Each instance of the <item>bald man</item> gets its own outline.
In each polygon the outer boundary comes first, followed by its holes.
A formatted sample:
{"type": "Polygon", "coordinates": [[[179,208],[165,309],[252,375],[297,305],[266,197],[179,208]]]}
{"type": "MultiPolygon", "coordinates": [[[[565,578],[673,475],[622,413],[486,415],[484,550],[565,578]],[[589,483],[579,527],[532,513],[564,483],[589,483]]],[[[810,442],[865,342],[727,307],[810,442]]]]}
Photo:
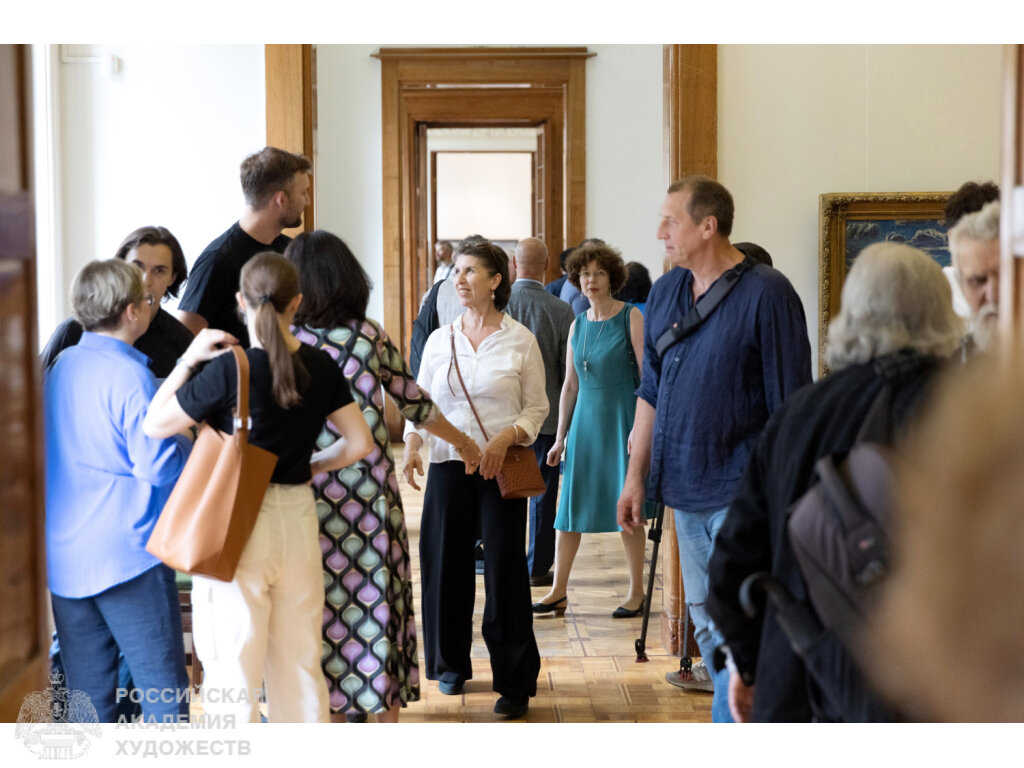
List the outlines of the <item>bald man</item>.
{"type": "Polygon", "coordinates": [[[553,525],[555,517],[560,468],[547,466],[546,457],[554,442],[558,419],[559,397],[565,373],[568,334],[574,315],[569,305],[545,290],[543,284],[548,258],[547,247],[541,239],[530,237],[519,241],[514,254],[514,264],[517,276],[511,288],[511,296],[505,311],[513,318],[527,327],[536,337],[544,361],[546,391],[550,407],[549,414],[532,446],[546,484],[546,492],[530,500],[528,564],[531,586],[547,586],[553,583],[551,568],[554,558],[555,535],[553,525]]]}

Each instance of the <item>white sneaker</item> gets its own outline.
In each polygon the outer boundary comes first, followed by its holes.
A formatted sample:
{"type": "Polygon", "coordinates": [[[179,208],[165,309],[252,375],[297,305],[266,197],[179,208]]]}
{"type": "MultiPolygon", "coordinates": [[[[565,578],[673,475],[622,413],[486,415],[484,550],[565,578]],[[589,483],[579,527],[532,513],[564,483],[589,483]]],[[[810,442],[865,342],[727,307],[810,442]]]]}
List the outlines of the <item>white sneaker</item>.
{"type": "Polygon", "coordinates": [[[702,659],[693,663],[689,679],[683,677],[681,671],[675,671],[666,673],[665,678],[667,682],[677,687],[690,690],[697,690],[710,692],[714,692],[714,684],[709,670],[702,659]]]}

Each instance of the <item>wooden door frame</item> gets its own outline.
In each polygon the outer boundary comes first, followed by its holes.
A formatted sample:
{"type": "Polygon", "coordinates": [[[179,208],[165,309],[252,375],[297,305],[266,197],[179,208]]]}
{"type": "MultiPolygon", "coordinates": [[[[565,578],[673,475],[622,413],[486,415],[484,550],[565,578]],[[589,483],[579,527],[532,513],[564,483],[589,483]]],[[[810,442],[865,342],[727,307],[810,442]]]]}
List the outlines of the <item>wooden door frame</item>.
{"type": "MultiPolygon", "coordinates": [[[[315,58],[312,44],[268,44],[264,46],[265,66],[265,90],[266,144],[304,156],[315,164],[316,88],[315,58]]],[[[286,230],[284,234],[291,236],[316,229],[315,212],[316,194],[314,181],[309,190],[310,202],[304,212],[302,226],[286,230]]]]}
{"type": "Polygon", "coordinates": [[[32,186],[33,151],[31,131],[31,94],[30,53],[28,45],[0,45],[0,109],[7,120],[0,141],[0,306],[4,332],[0,348],[4,370],[0,388],[0,399],[6,408],[1,429],[3,471],[0,475],[0,522],[5,536],[0,561],[0,598],[3,602],[4,620],[0,636],[0,722],[16,722],[25,695],[48,688],[49,657],[48,605],[45,544],[45,478],[42,381],[39,359],[34,198],[32,186]]]}
{"type": "MultiPolygon", "coordinates": [[[[668,178],[666,184],[689,174],[703,174],[717,179],[717,45],[670,45],[663,46],[664,126],[664,160],[668,178]]],[[[661,645],[670,653],[680,655],[684,646],[685,600],[673,514],[666,509],[663,528],[663,602],[661,614],[661,645]]],[[[690,627],[690,655],[697,655],[696,646],[691,622],[690,627]]]]}
{"type": "Polygon", "coordinates": [[[553,227],[546,229],[548,250],[554,254],[585,237],[586,213],[585,61],[593,55],[582,48],[481,47],[477,48],[382,48],[373,56],[381,61],[383,201],[383,258],[384,324],[406,349],[419,302],[417,277],[427,244],[417,242],[416,163],[414,139],[418,122],[438,126],[512,126],[541,125],[550,120],[559,125],[557,146],[546,147],[547,152],[559,160],[550,167],[562,170],[552,184],[561,204],[549,206],[553,227]]]}
{"type": "Polygon", "coordinates": [[[999,335],[1003,360],[1012,360],[1024,336],[1024,219],[1019,215],[1015,201],[1024,197],[1024,45],[1015,44],[1004,46],[1003,76],[1003,118],[1001,172],[1000,237],[1001,271],[1000,278],[999,335]]]}

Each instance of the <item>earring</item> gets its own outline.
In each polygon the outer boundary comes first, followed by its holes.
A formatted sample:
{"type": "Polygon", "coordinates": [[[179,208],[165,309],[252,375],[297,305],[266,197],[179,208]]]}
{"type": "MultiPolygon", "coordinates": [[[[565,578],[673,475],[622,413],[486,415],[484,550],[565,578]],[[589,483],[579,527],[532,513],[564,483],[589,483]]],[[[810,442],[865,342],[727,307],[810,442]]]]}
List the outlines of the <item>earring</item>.
{"type": "Polygon", "coordinates": [[[493,303],[495,300],[495,294],[492,290],[490,298],[493,303]]]}

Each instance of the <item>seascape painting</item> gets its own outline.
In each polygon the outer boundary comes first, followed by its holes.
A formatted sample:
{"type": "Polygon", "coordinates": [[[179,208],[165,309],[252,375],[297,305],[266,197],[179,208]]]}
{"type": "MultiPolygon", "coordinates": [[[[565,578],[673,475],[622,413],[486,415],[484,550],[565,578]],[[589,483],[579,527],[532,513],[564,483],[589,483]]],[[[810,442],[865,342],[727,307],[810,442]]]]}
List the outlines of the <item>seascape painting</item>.
{"type": "Polygon", "coordinates": [[[846,223],[845,244],[845,257],[846,271],[850,269],[858,253],[870,244],[885,241],[894,241],[906,244],[926,252],[942,267],[950,266],[951,262],[948,246],[946,222],[942,219],[931,219],[917,220],[901,219],[851,220],[847,219],[846,223]]]}

